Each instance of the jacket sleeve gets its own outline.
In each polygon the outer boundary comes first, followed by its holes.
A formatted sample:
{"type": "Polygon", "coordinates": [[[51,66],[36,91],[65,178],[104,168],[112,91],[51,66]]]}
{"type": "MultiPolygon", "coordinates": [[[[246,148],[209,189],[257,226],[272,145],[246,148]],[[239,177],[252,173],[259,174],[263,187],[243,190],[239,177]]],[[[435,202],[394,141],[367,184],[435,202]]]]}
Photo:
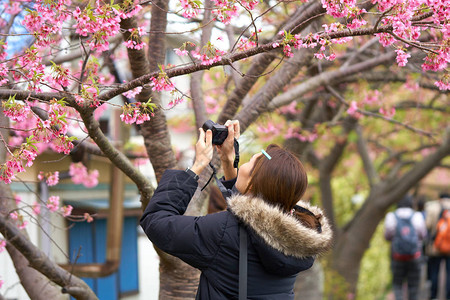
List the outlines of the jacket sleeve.
{"type": "Polygon", "coordinates": [[[227,215],[218,213],[209,215],[203,217],[183,216],[190,201],[196,190],[198,184],[196,180],[184,171],[174,170],[167,170],[163,175],[157,188],[153,196],[141,217],[140,224],[146,234],[156,247],[164,251],[181,259],[194,267],[201,269],[207,267],[214,257],[217,251],[225,230],[227,219],[227,215]]]}
{"type": "Polygon", "coordinates": [[[392,241],[393,238],[395,234],[395,229],[397,222],[395,216],[393,212],[390,212],[386,215],[384,225],[385,226],[384,233],[385,240],[392,241]]]}

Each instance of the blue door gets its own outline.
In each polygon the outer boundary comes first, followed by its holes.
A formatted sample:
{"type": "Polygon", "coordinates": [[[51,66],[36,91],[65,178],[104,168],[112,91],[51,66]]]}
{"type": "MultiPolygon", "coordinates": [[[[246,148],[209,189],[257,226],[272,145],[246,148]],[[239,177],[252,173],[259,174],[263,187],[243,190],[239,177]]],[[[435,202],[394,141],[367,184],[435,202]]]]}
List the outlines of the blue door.
{"type": "MultiPolygon", "coordinates": [[[[103,278],[82,278],[93,290],[100,299],[105,299],[112,300],[119,299],[120,295],[126,294],[127,295],[139,292],[138,264],[138,258],[137,239],[138,235],[137,230],[138,218],[134,216],[124,217],[122,241],[121,258],[119,270],[111,275],[103,278]]],[[[95,219],[92,223],[82,222],[74,222],[70,224],[69,235],[69,255],[71,263],[104,263],[106,258],[106,219],[95,219]]]]}

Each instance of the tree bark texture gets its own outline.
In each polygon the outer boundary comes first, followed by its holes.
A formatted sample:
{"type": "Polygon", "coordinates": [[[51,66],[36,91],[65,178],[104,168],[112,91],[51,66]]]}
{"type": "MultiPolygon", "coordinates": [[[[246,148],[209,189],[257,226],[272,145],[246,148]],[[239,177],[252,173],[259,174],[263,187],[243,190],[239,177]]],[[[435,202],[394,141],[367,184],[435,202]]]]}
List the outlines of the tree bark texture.
{"type": "Polygon", "coordinates": [[[160,288],[159,299],[164,300],[171,299],[175,300],[188,299],[194,299],[196,294],[200,275],[200,272],[175,257],[163,252],[157,248],[155,248],[160,258],[160,288]]]}

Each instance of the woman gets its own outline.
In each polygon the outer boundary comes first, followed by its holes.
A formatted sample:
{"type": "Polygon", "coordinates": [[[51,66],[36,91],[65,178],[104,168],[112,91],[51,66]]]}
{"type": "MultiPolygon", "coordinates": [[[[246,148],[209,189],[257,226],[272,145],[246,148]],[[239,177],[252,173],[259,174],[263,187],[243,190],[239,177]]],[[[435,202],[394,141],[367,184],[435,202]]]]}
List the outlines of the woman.
{"type": "Polygon", "coordinates": [[[235,121],[227,121],[228,137],[222,145],[217,147],[224,174],[224,186],[228,188],[232,196],[227,199],[228,210],[200,217],[183,216],[187,206],[197,187],[198,176],[208,165],[213,156],[212,133],[209,129],[206,133],[201,129],[196,148],[196,157],[192,168],[185,171],[167,169],[141,219],[141,225],[149,238],[158,248],[181,259],[192,266],[202,271],[196,299],[238,299],[239,281],[239,226],[244,226],[248,239],[247,247],[248,259],[247,294],[249,299],[294,299],[293,289],[296,275],[312,266],[316,255],[329,249],[332,238],[332,233],[328,223],[320,209],[300,200],[307,188],[307,178],[305,170],[299,160],[289,152],[273,145],[268,147],[266,151],[256,154],[246,163],[241,166],[238,173],[233,167],[234,154],[233,139],[239,137],[239,123],[235,121]]]}

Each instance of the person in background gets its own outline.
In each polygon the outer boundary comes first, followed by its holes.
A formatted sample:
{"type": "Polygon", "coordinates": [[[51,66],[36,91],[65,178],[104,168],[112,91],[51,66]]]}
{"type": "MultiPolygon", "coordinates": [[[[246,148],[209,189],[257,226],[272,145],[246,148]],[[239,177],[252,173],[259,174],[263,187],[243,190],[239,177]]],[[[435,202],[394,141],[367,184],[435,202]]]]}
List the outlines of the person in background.
{"type": "Polygon", "coordinates": [[[426,254],[428,257],[428,277],[431,282],[431,290],[430,295],[431,299],[438,299],[438,294],[439,276],[441,263],[445,261],[446,287],[446,299],[450,299],[450,254],[440,252],[436,247],[434,243],[437,231],[437,225],[439,220],[443,214],[444,210],[450,209],[450,195],[447,193],[441,193],[438,200],[428,201],[425,206],[426,220],[426,224],[430,237],[426,245],[426,254]]]}
{"type": "Polygon", "coordinates": [[[409,195],[405,195],[399,202],[395,211],[387,214],[385,220],[385,230],[384,235],[386,240],[391,241],[391,270],[393,278],[393,289],[396,300],[403,300],[403,283],[406,281],[408,288],[408,300],[418,300],[421,270],[422,242],[426,237],[427,232],[424,219],[422,213],[414,211],[413,206],[413,198],[409,195]]]}
{"type": "Polygon", "coordinates": [[[158,248],[181,259],[201,271],[200,280],[196,298],[201,300],[238,299],[239,283],[240,227],[247,236],[247,299],[270,300],[294,300],[293,289],[297,274],[311,267],[316,257],[330,248],[332,240],[332,230],[321,209],[301,200],[307,186],[307,175],[301,162],[291,153],[277,146],[272,145],[256,154],[238,170],[233,167],[234,153],[234,138],[239,138],[239,123],[235,121],[227,121],[228,137],[222,145],[217,147],[224,174],[223,185],[233,194],[227,199],[228,207],[225,211],[198,217],[183,215],[198,185],[198,176],[209,164],[213,156],[212,134],[211,130],[204,131],[200,128],[199,140],[196,144],[196,156],[192,168],[185,171],[179,170],[166,170],[143,215],[140,223],[148,237],[158,248]]]}

